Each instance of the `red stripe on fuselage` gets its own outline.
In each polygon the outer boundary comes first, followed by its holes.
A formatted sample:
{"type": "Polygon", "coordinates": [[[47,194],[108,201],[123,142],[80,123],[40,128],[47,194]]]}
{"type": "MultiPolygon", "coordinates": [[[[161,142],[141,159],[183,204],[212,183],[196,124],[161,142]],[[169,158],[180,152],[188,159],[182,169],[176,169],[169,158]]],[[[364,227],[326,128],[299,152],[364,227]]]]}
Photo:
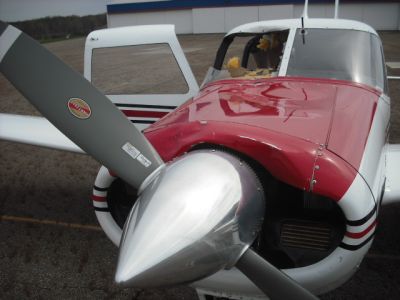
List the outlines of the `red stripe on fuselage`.
{"type": "Polygon", "coordinates": [[[361,238],[368,234],[372,229],[376,227],[377,222],[376,219],[373,223],[364,230],[361,232],[346,232],[345,235],[346,236],[350,238],[356,239],[360,239],[361,238]]]}
{"type": "Polygon", "coordinates": [[[91,197],[93,201],[98,202],[106,202],[107,200],[107,198],[105,197],[93,195],[91,197]]]}
{"type": "Polygon", "coordinates": [[[157,118],[161,118],[167,114],[168,114],[168,112],[158,111],[148,111],[130,110],[122,110],[123,113],[128,117],[144,117],[157,118]]]}

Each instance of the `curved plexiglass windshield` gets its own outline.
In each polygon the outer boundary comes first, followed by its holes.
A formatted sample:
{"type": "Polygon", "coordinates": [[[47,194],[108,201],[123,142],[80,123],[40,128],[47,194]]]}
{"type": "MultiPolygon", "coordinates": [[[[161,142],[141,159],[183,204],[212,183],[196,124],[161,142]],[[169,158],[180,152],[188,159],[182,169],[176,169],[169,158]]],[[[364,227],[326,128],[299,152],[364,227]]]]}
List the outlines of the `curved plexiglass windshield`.
{"type": "Polygon", "coordinates": [[[307,29],[303,35],[298,28],[295,38],[287,70],[287,76],[297,76],[319,78],[328,78],[352,81],[365,84],[385,90],[385,71],[383,63],[383,58],[380,41],[376,35],[366,32],[353,30],[331,29],[307,29]]]}

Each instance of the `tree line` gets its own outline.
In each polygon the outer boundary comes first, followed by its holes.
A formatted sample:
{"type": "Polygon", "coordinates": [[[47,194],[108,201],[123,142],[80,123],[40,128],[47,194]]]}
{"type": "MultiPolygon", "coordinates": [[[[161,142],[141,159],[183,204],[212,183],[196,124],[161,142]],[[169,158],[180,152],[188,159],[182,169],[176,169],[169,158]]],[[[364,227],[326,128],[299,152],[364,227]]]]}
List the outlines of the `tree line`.
{"type": "Polygon", "coordinates": [[[98,29],[105,28],[107,23],[105,14],[100,14],[96,15],[90,15],[81,17],[77,16],[69,16],[63,17],[59,16],[53,17],[48,17],[37,19],[10,23],[22,31],[34,38],[41,41],[57,39],[69,38],[79,36],[85,36],[92,31],[98,29]]]}

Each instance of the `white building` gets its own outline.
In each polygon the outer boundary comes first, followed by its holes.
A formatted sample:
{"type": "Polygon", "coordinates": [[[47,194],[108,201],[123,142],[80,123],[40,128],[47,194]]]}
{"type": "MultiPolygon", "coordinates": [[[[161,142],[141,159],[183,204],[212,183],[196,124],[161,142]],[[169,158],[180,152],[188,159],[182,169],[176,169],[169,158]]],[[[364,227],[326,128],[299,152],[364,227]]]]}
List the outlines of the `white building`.
{"type": "MultiPolygon", "coordinates": [[[[287,18],[296,18],[302,16],[304,0],[196,0],[192,1],[184,0],[160,0],[156,1],[148,0],[108,0],[107,11],[108,27],[149,24],[175,24],[177,33],[219,33],[226,32],[240,24],[262,20],[267,20],[287,18]]],[[[384,1],[374,1],[341,0],[339,18],[358,20],[366,23],[379,30],[400,30],[400,0],[384,1]]],[[[334,11],[334,0],[309,0],[309,17],[333,17],[334,11]]]]}

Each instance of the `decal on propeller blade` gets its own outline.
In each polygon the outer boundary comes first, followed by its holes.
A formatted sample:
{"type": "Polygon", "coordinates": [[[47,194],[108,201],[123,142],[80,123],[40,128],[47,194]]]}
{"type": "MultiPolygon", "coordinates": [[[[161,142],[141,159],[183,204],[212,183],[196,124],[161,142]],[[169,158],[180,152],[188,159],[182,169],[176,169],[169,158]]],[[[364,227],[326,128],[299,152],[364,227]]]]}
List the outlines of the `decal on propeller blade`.
{"type": "Polygon", "coordinates": [[[68,108],[71,113],[71,114],[80,119],[88,119],[91,115],[91,109],[89,105],[83,100],[79,98],[70,98],[68,102],[68,108]]]}
{"type": "Polygon", "coordinates": [[[146,157],[135,147],[130,143],[128,142],[126,142],[122,147],[123,150],[134,159],[135,159],[140,162],[143,166],[147,168],[148,167],[153,163],[146,157]]]}

